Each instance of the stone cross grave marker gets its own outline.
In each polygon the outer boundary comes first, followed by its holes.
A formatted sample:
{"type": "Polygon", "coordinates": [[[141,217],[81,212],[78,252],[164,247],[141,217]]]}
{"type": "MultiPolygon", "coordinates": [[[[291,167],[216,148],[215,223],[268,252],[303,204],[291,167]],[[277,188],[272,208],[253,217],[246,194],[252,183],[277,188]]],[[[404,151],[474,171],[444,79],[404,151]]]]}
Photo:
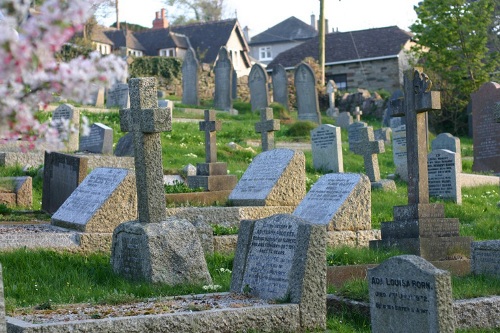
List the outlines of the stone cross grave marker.
{"type": "Polygon", "coordinates": [[[354,111],[353,114],[355,116],[356,122],[360,122],[361,118],[361,116],[363,113],[360,109],[360,107],[358,106],[356,106],[354,111]]]}
{"type": "Polygon", "coordinates": [[[199,72],[199,65],[196,56],[195,52],[192,47],[189,47],[184,58],[182,66],[182,82],[183,88],[182,99],[182,103],[188,105],[199,105],[199,98],[198,94],[199,86],[198,80],[199,72]]]}
{"type": "Polygon", "coordinates": [[[273,67],[272,72],[273,97],[273,101],[282,105],[288,110],[289,109],[288,102],[289,104],[288,95],[288,80],[286,72],[284,68],[281,64],[278,64],[273,67]]]}
{"type": "Polygon", "coordinates": [[[232,93],[233,67],[230,59],[229,59],[227,50],[224,46],[219,49],[218,58],[216,64],[214,68],[215,76],[214,108],[223,110],[228,111],[232,109],[232,93]]]}
{"type": "Polygon", "coordinates": [[[59,131],[59,136],[62,140],[65,146],[65,151],[74,152],[78,150],[79,140],[80,114],[79,110],[75,109],[73,105],[67,104],[62,104],[57,107],[53,113],[52,120],[55,122],[57,130],[59,131]]]}
{"type": "Polygon", "coordinates": [[[269,106],[268,78],[266,71],[258,64],[254,64],[251,69],[248,79],[248,84],[250,91],[250,97],[251,107],[252,111],[260,110],[269,106]]]}
{"type": "Polygon", "coordinates": [[[301,325],[303,329],[311,329],[324,328],[326,323],[326,264],[324,259],[326,254],[326,234],[324,226],[312,224],[301,218],[287,214],[279,214],[257,220],[243,220],[240,225],[231,283],[231,291],[237,293],[249,293],[256,297],[271,300],[282,300],[288,298],[290,303],[297,303],[300,307],[301,325]]]}
{"type": "Polygon", "coordinates": [[[471,272],[478,275],[485,274],[494,276],[500,278],[500,240],[490,240],[488,241],[472,242],[471,247],[471,272]]]}
{"type": "Polygon", "coordinates": [[[156,78],[130,79],[131,109],[120,109],[120,126],[122,132],[133,132],[134,138],[136,181],[138,196],[138,203],[139,221],[143,223],[156,223],[164,220],[166,216],[166,205],[165,192],[163,186],[163,174],[161,132],[166,131],[171,131],[172,110],[157,107],[156,78]]]}
{"type": "Polygon", "coordinates": [[[5,315],[5,303],[4,294],[3,281],[2,268],[0,264],[0,333],[7,333],[7,329],[5,315]]]}
{"type": "Polygon", "coordinates": [[[129,108],[130,104],[129,85],[125,83],[117,83],[110,88],[107,92],[106,107],[109,108],[114,107],[125,108],[129,108]]]}
{"type": "Polygon", "coordinates": [[[438,269],[422,258],[412,255],[395,256],[376,267],[368,270],[367,278],[369,286],[371,328],[373,333],[398,332],[455,332],[455,319],[453,309],[453,302],[451,294],[451,277],[449,272],[438,269]]]}
{"type": "Polygon", "coordinates": [[[206,163],[210,163],[217,162],[216,132],[221,129],[221,122],[216,120],[216,112],[213,110],[204,110],[204,121],[199,122],[199,127],[200,131],[204,131],[205,137],[205,157],[206,163]]]}
{"type": "Polygon", "coordinates": [[[337,173],[340,172],[344,172],[343,165],[343,158],[341,136],[341,128],[329,124],[325,124],[319,126],[311,131],[311,144],[313,160],[313,166],[316,170],[320,170],[337,173]]]}
{"type": "Polygon", "coordinates": [[[351,142],[349,142],[349,149],[355,154],[363,156],[364,161],[365,171],[371,182],[376,182],[380,181],[380,173],[377,154],[385,152],[384,142],[381,140],[375,140],[372,126],[364,126],[356,129],[358,133],[359,140],[351,142]]]}
{"type": "Polygon", "coordinates": [[[298,114],[298,120],[308,120],[321,125],[321,116],[319,110],[318,96],[316,88],[316,79],[313,71],[309,65],[305,63],[300,63],[295,69],[295,73],[294,77],[295,83],[298,114]]]}
{"type": "Polygon", "coordinates": [[[83,152],[87,152],[101,154],[113,154],[113,129],[101,123],[95,123],[90,126],[90,131],[88,135],[80,137],[79,151],[83,152]]]}
{"type": "Polygon", "coordinates": [[[276,119],[277,120],[273,119],[274,115],[273,114],[273,109],[268,107],[260,109],[260,119],[261,121],[255,124],[255,130],[257,133],[261,133],[261,137],[262,151],[266,151],[271,150],[275,148],[274,131],[280,130],[280,120],[276,119]]]}

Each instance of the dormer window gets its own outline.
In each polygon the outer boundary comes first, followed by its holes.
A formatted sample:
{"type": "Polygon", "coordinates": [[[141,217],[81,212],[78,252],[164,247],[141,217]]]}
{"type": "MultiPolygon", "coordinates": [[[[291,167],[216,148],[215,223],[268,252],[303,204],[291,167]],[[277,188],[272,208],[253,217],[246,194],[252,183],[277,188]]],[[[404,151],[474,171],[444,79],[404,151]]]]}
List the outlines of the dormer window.
{"type": "Polygon", "coordinates": [[[259,60],[271,60],[273,59],[272,56],[271,46],[265,46],[259,48],[259,60]]]}
{"type": "Polygon", "coordinates": [[[162,49],[159,51],[159,55],[161,56],[168,57],[174,57],[175,55],[175,49],[173,48],[170,48],[166,49],[162,49]]]}

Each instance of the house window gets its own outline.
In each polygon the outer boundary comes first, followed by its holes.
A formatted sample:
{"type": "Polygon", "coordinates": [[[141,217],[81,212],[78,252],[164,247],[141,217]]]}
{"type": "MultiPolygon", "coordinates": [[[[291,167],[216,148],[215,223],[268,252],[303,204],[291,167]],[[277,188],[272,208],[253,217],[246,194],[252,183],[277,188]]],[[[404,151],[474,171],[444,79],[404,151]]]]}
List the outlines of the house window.
{"type": "Polygon", "coordinates": [[[348,89],[347,82],[347,74],[334,74],[336,75],[331,75],[327,76],[327,82],[328,80],[332,80],[334,81],[336,85],[338,90],[342,90],[346,91],[348,89]]]}
{"type": "Polygon", "coordinates": [[[260,47],[259,50],[259,60],[272,60],[272,57],[271,46],[266,46],[264,47],[260,47]]]}
{"type": "Polygon", "coordinates": [[[159,53],[160,56],[169,57],[173,57],[175,56],[175,52],[174,48],[170,48],[168,49],[161,49],[159,53]]]}

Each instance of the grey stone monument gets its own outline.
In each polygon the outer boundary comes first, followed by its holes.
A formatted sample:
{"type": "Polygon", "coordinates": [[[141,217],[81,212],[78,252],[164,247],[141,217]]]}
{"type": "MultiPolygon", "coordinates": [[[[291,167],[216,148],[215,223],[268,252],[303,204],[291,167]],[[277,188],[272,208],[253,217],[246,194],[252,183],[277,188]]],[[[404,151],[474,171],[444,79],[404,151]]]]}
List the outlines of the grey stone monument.
{"type": "Polygon", "coordinates": [[[281,64],[278,64],[273,67],[272,74],[273,96],[273,101],[282,105],[288,110],[289,109],[288,86],[288,80],[286,72],[284,68],[281,64]]]}
{"type": "Polygon", "coordinates": [[[326,93],[328,98],[329,106],[326,112],[326,114],[332,117],[337,117],[338,115],[338,109],[336,109],[335,104],[335,93],[337,90],[336,84],[333,80],[329,80],[326,87],[326,93]]]}
{"type": "Polygon", "coordinates": [[[324,226],[311,224],[300,218],[287,214],[279,214],[259,220],[245,220],[241,222],[238,237],[231,283],[231,291],[237,293],[247,293],[263,299],[285,301],[299,304],[302,330],[324,328],[326,324],[326,234],[324,226]]]}
{"type": "Polygon", "coordinates": [[[232,89],[231,96],[233,100],[236,99],[237,99],[238,93],[238,78],[236,70],[235,70],[233,66],[232,71],[232,89]]]}
{"type": "Polygon", "coordinates": [[[429,195],[432,196],[451,200],[458,204],[462,204],[462,197],[460,179],[460,170],[459,166],[461,162],[457,153],[451,151],[446,149],[436,149],[428,154],[428,171],[429,195]]]}
{"type": "Polygon", "coordinates": [[[129,86],[125,83],[116,83],[112,88],[107,91],[106,106],[108,108],[116,107],[121,108],[128,108],[130,105],[129,86]]]}
{"type": "Polygon", "coordinates": [[[131,109],[120,110],[120,125],[123,132],[134,132],[136,182],[138,202],[138,220],[122,223],[113,232],[111,255],[111,262],[114,272],[132,280],[145,280],[151,282],[159,282],[173,285],[183,283],[212,283],[206,264],[202,247],[195,227],[187,221],[174,218],[166,220],[166,202],[163,184],[163,174],[161,132],[171,130],[171,110],[158,108],[156,82],[155,78],[130,79],[131,109]]]}
{"type": "Polygon", "coordinates": [[[79,110],[75,109],[73,105],[67,104],[62,104],[57,107],[53,113],[52,120],[55,124],[56,127],[59,132],[59,137],[65,146],[65,151],[70,152],[74,152],[78,150],[79,142],[79,138],[80,116],[79,110]],[[66,123],[69,126],[65,126],[66,123]]]}
{"type": "Polygon", "coordinates": [[[83,152],[87,152],[101,154],[113,154],[113,129],[101,123],[95,123],[90,126],[90,131],[88,135],[80,137],[79,151],[83,152]]]}
{"type": "Polygon", "coordinates": [[[308,120],[321,125],[321,116],[319,111],[318,96],[316,88],[316,79],[313,71],[309,65],[305,63],[301,63],[296,68],[294,78],[295,82],[298,116],[298,120],[308,120]]]}
{"type": "Polygon", "coordinates": [[[500,277],[500,240],[490,240],[488,241],[472,242],[471,247],[471,273],[479,275],[484,274],[494,276],[498,278],[500,277]]]}
{"type": "Polygon", "coordinates": [[[392,129],[389,127],[384,127],[374,131],[375,139],[378,140],[382,140],[386,146],[391,144],[391,137],[392,129]]]}
{"type": "Polygon", "coordinates": [[[453,308],[453,300],[451,294],[451,277],[449,272],[438,269],[422,258],[412,255],[392,257],[375,268],[369,269],[367,278],[369,287],[371,327],[373,333],[398,332],[412,333],[421,332],[455,332],[455,320],[453,308]]]}
{"type": "Polygon", "coordinates": [[[214,68],[215,76],[214,108],[226,111],[230,111],[232,108],[232,92],[233,68],[230,58],[229,60],[227,49],[223,46],[219,51],[217,60],[216,64],[214,68]]]}
{"type": "Polygon", "coordinates": [[[394,173],[399,176],[404,181],[408,182],[407,150],[406,149],[406,125],[402,123],[403,116],[399,118],[392,118],[390,121],[393,138],[392,137],[393,151],[393,160],[396,168],[394,173]]]}
{"type": "Polygon", "coordinates": [[[456,153],[457,157],[460,162],[457,166],[459,170],[458,172],[462,172],[461,152],[461,148],[460,139],[454,136],[449,133],[440,133],[431,143],[431,150],[433,151],[439,149],[444,149],[456,153]]]}
{"type": "Polygon", "coordinates": [[[280,130],[280,120],[273,119],[274,115],[273,114],[273,108],[261,108],[260,111],[260,122],[255,124],[255,130],[257,133],[261,133],[261,143],[262,151],[266,151],[271,150],[275,148],[274,131],[280,130]]]}
{"type": "Polygon", "coordinates": [[[96,87],[96,89],[91,95],[91,105],[98,107],[102,107],[104,106],[105,96],[105,88],[103,87],[96,87]]]}
{"type": "Polygon", "coordinates": [[[134,156],[134,151],[133,134],[131,133],[127,133],[122,137],[118,140],[114,153],[115,156],[120,156],[118,157],[125,156],[134,156]]]}
{"type": "Polygon", "coordinates": [[[183,86],[182,103],[188,105],[199,105],[199,95],[198,97],[199,83],[198,77],[199,65],[196,56],[195,52],[192,47],[189,47],[184,58],[182,66],[182,84],[183,86]]]}
{"type": "Polygon", "coordinates": [[[250,97],[251,107],[252,111],[260,110],[269,106],[268,78],[266,71],[264,70],[262,66],[258,64],[254,64],[251,69],[248,79],[248,83],[250,91],[250,97]]]}
{"type": "Polygon", "coordinates": [[[336,120],[336,125],[342,128],[348,128],[353,122],[353,118],[349,112],[340,112],[336,120]]]}
{"type": "Polygon", "coordinates": [[[321,170],[327,172],[331,172],[335,173],[344,172],[343,165],[342,140],[341,139],[341,128],[329,124],[325,124],[319,126],[311,131],[311,143],[313,162],[313,167],[317,170],[321,170]]]}
{"type": "Polygon", "coordinates": [[[384,127],[388,127],[392,126],[390,124],[391,116],[393,112],[392,108],[391,103],[392,100],[396,100],[404,97],[404,95],[402,91],[398,89],[390,96],[388,106],[384,113],[382,126],[384,127]]]}

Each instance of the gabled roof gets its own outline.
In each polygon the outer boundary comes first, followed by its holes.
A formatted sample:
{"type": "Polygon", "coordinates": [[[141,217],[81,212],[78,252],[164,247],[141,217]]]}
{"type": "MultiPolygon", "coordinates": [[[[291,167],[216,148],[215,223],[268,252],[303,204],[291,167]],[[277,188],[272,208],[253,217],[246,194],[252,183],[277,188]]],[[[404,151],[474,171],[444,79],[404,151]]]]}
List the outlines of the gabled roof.
{"type": "Polygon", "coordinates": [[[318,33],[315,28],[307,24],[293,16],[292,16],[287,19],[251,38],[250,45],[263,44],[276,43],[310,39],[318,35],[318,33]]]}
{"type": "MultiPolygon", "coordinates": [[[[403,47],[414,36],[409,32],[405,31],[395,26],[387,27],[341,33],[332,33],[325,35],[325,64],[346,63],[371,59],[397,57],[403,47]]],[[[280,54],[267,65],[270,69],[273,65],[281,64],[286,68],[294,67],[307,57],[312,57],[318,60],[319,46],[318,36],[280,54]]]]}
{"type": "Polygon", "coordinates": [[[159,50],[163,49],[174,48],[178,47],[181,48],[186,49],[190,47],[189,39],[184,35],[179,34],[171,32],[168,27],[163,29],[152,29],[134,33],[137,38],[146,49],[145,55],[152,56],[157,56],[159,50]]]}
{"type": "Polygon", "coordinates": [[[144,51],[147,49],[139,41],[135,36],[133,32],[125,30],[121,30],[114,28],[109,28],[101,26],[96,26],[92,32],[92,39],[96,42],[107,44],[111,44],[115,49],[119,49],[121,47],[126,47],[132,49],[144,51]]]}

